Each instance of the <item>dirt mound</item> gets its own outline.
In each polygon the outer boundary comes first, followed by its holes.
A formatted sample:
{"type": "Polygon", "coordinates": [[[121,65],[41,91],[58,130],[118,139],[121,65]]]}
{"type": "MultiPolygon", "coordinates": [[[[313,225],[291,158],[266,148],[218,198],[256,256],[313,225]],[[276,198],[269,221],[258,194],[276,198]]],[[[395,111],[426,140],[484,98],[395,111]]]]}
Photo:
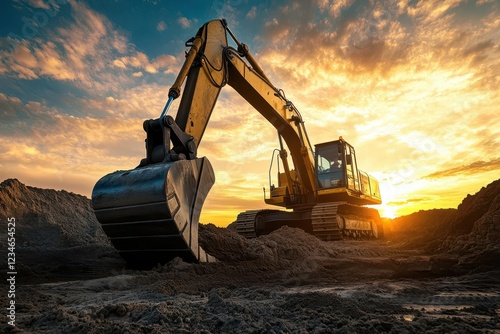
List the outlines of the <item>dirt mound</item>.
{"type": "MultiPolygon", "coordinates": [[[[490,205],[486,213],[472,225],[470,233],[457,236],[451,233],[443,243],[442,249],[448,250],[448,252],[455,252],[462,255],[462,265],[472,265],[495,266],[500,269],[500,264],[498,260],[500,256],[500,193],[497,193],[490,205]]],[[[478,201],[483,201],[480,205],[485,202],[485,198],[474,198],[478,201]]],[[[468,221],[464,219],[460,223],[468,221]]],[[[473,216],[474,212],[470,214],[473,216]]]]}
{"type": "Polygon", "coordinates": [[[500,230],[500,180],[496,180],[473,195],[468,195],[458,207],[456,212],[452,215],[439,228],[433,236],[439,241],[433,246],[439,251],[447,251],[472,254],[499,250],[500,230]]]}
{"type": "Polygon", "coordinates": [[[216,257],[218,260],[223,261],[235,262],[242,261],[255,260],[259,257],[254,251],[251,246],[252,241],[241,236],[235,230],[226,228],[221,228],[211,224],[206,225],[201,223],[199,226],[199,242],[202,248],[206,250],[206,252],[216,257]]]}
{"type": "MultiPolygon", "coordinates": [[[[379,275],[382,271],[390,275],[408,261],[411,265],[405,272],[421,271],[425,274],[430,271],[432,260],[445,269],[444,273],[450,272],[460,258],[461,264],[476,263],[495,263],[498,254],[500,233],[499,206],[500,181],[496,181],[473,196],[468,196],[457,210],[437,210],[423,211],[392,221],[393,233],[407,233],[405,238],[393,237],[387,245],[385,240],[374,241],[368,244],[345,241],[341,242],[324,242],[299,229],[284,227],[270,234],[254,239],[245,239],[232,228],[220,228],[213,225],[200,225],[199,238],[200,245],[224,264],[218,267],[195,267],[176,262],[170,264],[164,269],[172,272],[190,270],[196,275],[207,271],[219,270],[239,275],[243,272],[255,274],[257,280],[265,272],[266,278],[295,279],[310,281],[315,277],[328,277],[340,270],[346,274],[346,265],[355,269],[363,265],[367,268],[364,275],[379,275]],[[405,257],[401,252],[414,251],[421,252],[423,248],[433,250],[421,258],[395,262],[387,259],[405,257]],[[466,234],[457,235],[455,224],[462,231],[470,231],[466,234]],[[435,258],[437,254],[444,253],[456,255],[435,258]],[[415,267],[416,261],[423,266],[415,267]]],[[[29,187],[13,178],[0,183],[0,219],[6,221],[8,216],[16,218],[16,251],[27,277],[49,273],[54,276],[75,275],[86,272],[93,276],[97,271],[104,272],[123,269],[125,265],[107,239],[93,213],[88,198],[67,192],[29,187]]],[[[5,229],[0,232],[1,243],[6,241],[5,229]]]]}
{"type": "MultiPolygon", "coordinates": [[[[43,189],[26,186],[16,179],[8,179],[0,184],[0,219],[5,222],[8,217],[14,217],[16,224],[16,243],[19,248],[33,248],[37,249],[64,248],[94,245],[110,245],[93,213],[89,199],[83,196],[63,191],[58,191],[50,189],[43,189]]],[[[7,233],[4,228],[1,233],[7,233]]]]}
{"type": "Polygon", "coordinates": [[[450,216],[447,222],[444,222],[442,229],[445,233],[447,237],[468,234],[473,230],[476,225],[476,222],[486,214],[491,208],[495,200],[500,193],[500,179],[490,183],[487,187],[482,187],[480,191],[473,195],[467,195],[457,209],[454,215],[450,216]]]}
{"type": "Polygon", "coordinates": [[[391,220],[389,224],[389,231],[392,233],[408,233],[420,235],[421,234],[432,234],[437,227],[455,213],[456,209],[433,209],[431,210],[421,210],[406,216],[399,217],[391,220]]]}
{"type": "Polygon", "coordinates": [[[484,237],[481,242],[484,247],[495,246],[498,242],[497,230],[500,226],[500,220],[496,214],[497,198],[500,193],[500,180],[496,180],[473,195],[467,195],[457,209],[438,209],[422,211],[394,219],[387,224],[392,232],[388,237],[394,241],[401,241],[410,246],[424,249],[432,253],[457,250],[456,241],[460,243],[471,242],[475,238],[484,237]]]}
{"type": "Polygon", "coordinates": [[[437,231],[442,228],[444,222],[448,222],[450,218],[454,215],[457,210],[455,209],[434,209],[430,210],[422,210],[409,215],[396,218],[384,223],[385,235],[387,239],[397,243],[402,247],[417,248],[423,249],[429,247],[437,231]]]}
{"type": "MultiPolygon", "coordinates": [[[[246,239],[232,229],[222,228],[210,225],[200,225],[200,244],[211,254],[224,263],[218,264],[217,272],[232,276],[234,272],[239,277],[243,272],[249,280],[251,275],[255,275],[255,280],[281,281],[286,279],[291,284],[295,284],[301,280],[308,279],[315,275],[326,275],[325,266],[337,257],[340,252],[336,248],[337,244],[324,242],[298,228],[292,228],[284,226],[268,235],[253,239],[246,239]]],[[[180,266],[181,270],[185,268],[180,266]]]]}
{"type": "MultiPolygon", "coordinates": [[[[34,282],[99,276],[106,275],[111,271],[122,266],[123,262],[111,245],[95,217],[88,198],[62,190],[43,189],[26,186],[16,179],[8,179],[0,184],[0,219],[6,224],[8,218],[15,218],[15,238],[16,268],[23,282],[34,282]],[[101,264],[96,267],[96,262],[101,264]]],[[[5,253],[7,238],[7,229],[3,228],[0,232],[0,246],[5,253]]],[[[6,267],[7,255],[0,259],[1,267],[6,267]]]]}
{"type": "Polygon", "coordinates": [[[233,262],[248,261],[259,261],[262,265],[283,266],[288,266],[290,262],[319,257],[327,257],[335,255],[328,244],[309,234],[298,228],[292,228],[285,226],[274,232],[268,235],[262,236],[256,239],[246,239],[238,234],[234,229],[223,228],[219,228],[212,224],[207,225],[200,225],[200,244],[211,254],[220,260],[233,262]]]}
{"type": "Polygon", "coordinates": [[[419,212],[392,220],[390,226],[393,232],[389,236],[392,242],[397,242],[402,247],[424,250],[429,254],[454,254],[459,260],[458,266],[467,271],[476,267],[481,266],[499,268],[498,260],[500,253],[500,180],[496,180],[473,195],[467,195],[457,209],[439,209],[419,212]]]}

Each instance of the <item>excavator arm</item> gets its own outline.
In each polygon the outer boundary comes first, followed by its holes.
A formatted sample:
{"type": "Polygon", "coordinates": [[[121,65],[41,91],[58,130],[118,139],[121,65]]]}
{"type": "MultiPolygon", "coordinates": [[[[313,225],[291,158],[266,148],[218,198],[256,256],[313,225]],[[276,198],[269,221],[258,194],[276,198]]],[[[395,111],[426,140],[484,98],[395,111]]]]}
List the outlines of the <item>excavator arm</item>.
{"type": "MultiPolygon", "coordinates": [[[[296,172],[298,187],[294,196],[297,203],[305,203],[314,201],[315,188],[313,151],[302,119],[300,114],[291,101],[287,100],[283,92],[272,85],[245,45],[239,42],[228,28],[224,20],[215,20],[207,23],[200,28],[196,36],[187,43],[190,48],[185,62],[176,80],[169,93],[169,98],[176,98],[179,94],[181,85],[186,81],[180,104],[175,121],[181,130],[193,137],[199,146],[222,87],[227,84],[232,87],[270,123],[277,129],[279,137],[283,139],[288,147],[296,172]],[[237,49],[228,46],[227,39],[228,32],[237,44],[237,49]]],[[[287,154],[282,144],[281,150],[283,163],[287,165],[286,158],[287,154]]]]}

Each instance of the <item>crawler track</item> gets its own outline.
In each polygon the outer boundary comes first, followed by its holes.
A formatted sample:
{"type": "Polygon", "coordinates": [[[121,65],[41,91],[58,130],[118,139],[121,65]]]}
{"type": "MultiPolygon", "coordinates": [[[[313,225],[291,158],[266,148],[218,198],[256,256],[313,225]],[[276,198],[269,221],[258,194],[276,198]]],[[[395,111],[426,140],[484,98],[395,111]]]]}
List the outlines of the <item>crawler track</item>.
{"type": "Polygon", "coordinates": [[[240,213],[237,218],[234,224],[236,225],[236,229],[239,234],[247,238],[253,238],[257,237],[255,226],[255,217],[261,210],[251,210],[240,213]]]}
{"type": "Polygon", "coordinates": [[[247,238],[254,238],[260,235],[269,233],[279,228],[284,225],[301,228],[306,231],[325,241],[331,241],[345,239],[366,239],[383,238],[383,233],[382,226],[380,222],[380,218],[377,210],[370,208],[351,205],[344,202],[336,202],[334,203],[322,203],[315,205],[312,209],[298,212],[289,212],[277,210],[252,210],[243,212],[239,214],[235,222],[237,232],[247,238]]]}
{"type": "Polygon", "coordinates": [[[338,202],[334,203],[323,203],[315,205],[311,213],[312,234],[322,240],[327,241],[339,240],[342,239],[342,232],[340,229],[337,219],[337,213],[339,206],[343,205],[343,202],[338,202]]]}

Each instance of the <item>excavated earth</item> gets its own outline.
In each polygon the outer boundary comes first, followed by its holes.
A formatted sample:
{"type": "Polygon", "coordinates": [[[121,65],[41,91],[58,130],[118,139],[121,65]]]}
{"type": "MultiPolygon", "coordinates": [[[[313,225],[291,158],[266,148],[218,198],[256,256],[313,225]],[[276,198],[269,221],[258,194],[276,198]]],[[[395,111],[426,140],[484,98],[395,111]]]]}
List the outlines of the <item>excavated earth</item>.
{"type": "MultiPolygon", "coordinates": [[[[249,240],[242,238],[231,228],[219,228],[211,224],[200,226],[200,244],[220,261],[215,264],[187,264],[178,259],[149,271],[136,271],[128,269],[106,238],[92,212],[89,199],[69,192],[28,187],[13,178],[0,183],[0,218],[3,223],[0,238],[2,268],[7,268],[7,218],[16,218],[16,327],[9,326],[4,315],[0,328],[6,332],[27,333],[333,333],[500,333],[500,180],[495,181],[475,194],[467,196],[457,209],[423,211],[385,223],[386,236],[384,240],[324,242],[300,230],[284,227],[269,235],[249,240]]],[[[0,299],[5,311],[8,288],[4,283],[0,299]]]]}

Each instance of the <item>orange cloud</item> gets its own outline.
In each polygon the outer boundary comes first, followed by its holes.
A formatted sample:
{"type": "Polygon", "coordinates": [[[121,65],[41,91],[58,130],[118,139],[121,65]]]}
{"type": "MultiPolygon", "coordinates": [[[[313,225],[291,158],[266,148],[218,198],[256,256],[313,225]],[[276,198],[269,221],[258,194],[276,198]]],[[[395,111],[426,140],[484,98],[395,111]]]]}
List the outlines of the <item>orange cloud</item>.
{"type": "Polygon", "coordinates": [[[482,173],[489,171],[495,171],[500,170],[500,157],[487,161],[478,161],[471,163],[467,165],[463,165],[439,171],[438,171],[425,177],[430,178],[436,178],[458,176],[464,176],[477,174],[482,173]]]}

